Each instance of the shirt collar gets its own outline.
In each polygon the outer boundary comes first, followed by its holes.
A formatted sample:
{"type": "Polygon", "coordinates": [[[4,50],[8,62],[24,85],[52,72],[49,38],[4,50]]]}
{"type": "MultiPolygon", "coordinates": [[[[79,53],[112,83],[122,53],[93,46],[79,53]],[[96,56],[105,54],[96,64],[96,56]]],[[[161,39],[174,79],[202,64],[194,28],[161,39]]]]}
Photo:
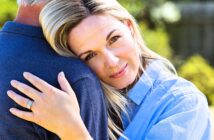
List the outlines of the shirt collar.
{"type": "Polygon", "coordinates": [[[128,97],[136,104],[139,105],[143,100],[147,94],[153,86],[155,82],[158,78],[160,74],[163,69],[162,70],[163,62],[162,64],[161,60],[153,60],[147,67],[144,73],[143,74],[134,86],[134,87],[130,89],[128,93],[128,97]]]}
{"type": "Polygon", "coordinates": [[[11,21],[7,21],[9,22],[6,22],[1,31],[5,32],[18,34],[30,36],[34,37],[39,38],[45,39],[43,33],[42,28],[40,27],[28,25],[15,22],[11,21]]]}

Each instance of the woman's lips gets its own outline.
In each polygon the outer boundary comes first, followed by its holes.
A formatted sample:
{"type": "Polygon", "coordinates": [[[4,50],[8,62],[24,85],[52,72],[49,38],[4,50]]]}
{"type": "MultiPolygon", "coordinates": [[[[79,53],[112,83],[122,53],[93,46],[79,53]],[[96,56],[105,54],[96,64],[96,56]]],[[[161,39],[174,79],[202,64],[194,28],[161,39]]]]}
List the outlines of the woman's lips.
{"type": "Polygon", "coordinates": [[[125,76],[127,65],[129,64],[126,64],[120,71],[111,75],[110,74],[110,78],[119,78],[123,76],[124,74],[125,76]]]}

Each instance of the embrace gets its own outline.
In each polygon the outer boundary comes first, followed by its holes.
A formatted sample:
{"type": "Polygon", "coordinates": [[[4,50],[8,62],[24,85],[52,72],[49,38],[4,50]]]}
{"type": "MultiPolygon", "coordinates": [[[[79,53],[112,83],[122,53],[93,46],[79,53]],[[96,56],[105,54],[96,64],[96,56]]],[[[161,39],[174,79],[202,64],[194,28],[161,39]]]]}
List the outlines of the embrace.
{"type": "Polygon", "coordinates": [[[17,16],[13,22],[7,22],[0,32],[0,70],[2,74],[0,78],[0,112],[0,136],[5,140],[59,140],[89,140],[93,139],[98,140],[116,139],[127,140],[211,140],[211,120],[206,97],[190,82],[178,76],[172,64],[165,58],[150,50],[145,44],[136,21],[130,13],[115,0],[18,0],[19,8],[17,16]]]}

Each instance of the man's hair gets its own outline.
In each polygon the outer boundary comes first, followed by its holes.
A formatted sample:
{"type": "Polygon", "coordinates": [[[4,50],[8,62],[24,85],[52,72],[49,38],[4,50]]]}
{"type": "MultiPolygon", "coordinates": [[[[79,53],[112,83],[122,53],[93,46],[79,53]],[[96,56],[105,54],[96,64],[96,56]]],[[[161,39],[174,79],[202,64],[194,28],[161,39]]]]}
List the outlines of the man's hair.
{"type": "MultiPolygon", "coordinates": [[[[34,4],[37,4],[41,2],[45,2],[49,0],[17,0],[17,3],[18,5],[34,5],[34,4]]],[[[50,0],[49,1],[50,1],[50,0]]]]}

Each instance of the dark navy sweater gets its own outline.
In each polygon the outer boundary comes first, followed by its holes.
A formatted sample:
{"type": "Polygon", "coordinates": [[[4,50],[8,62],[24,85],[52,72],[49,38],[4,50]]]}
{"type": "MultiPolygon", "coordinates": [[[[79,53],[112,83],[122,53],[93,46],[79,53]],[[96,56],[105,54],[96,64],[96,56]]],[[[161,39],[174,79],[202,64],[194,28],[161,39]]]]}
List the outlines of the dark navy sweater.
{"type": "Polygon", "coordinates": [[[9,108],[16,107],[23,109],[10,99],[7,96],[6,91],[12,89],[9,82],[14,79],[27,83],[21,74],[26,71],[33,73],[51,84],[59,88],[57,81],[57,74],[63,70],[77,96],[81,111],[81,116],[92,137],[97,140],[108,140],[107,129],[107,116],[105,103],[103,93],[97,78],[95,76],[85,64],[76,58],[69,58],[60,56],[54,52],[44,38],[41,28],[12,22],[7,22],[0,32],[0,140],[58,140],[59,138],[54,134],[33,123],[20,119],[14,116],[9,112],[9,108]]]}

